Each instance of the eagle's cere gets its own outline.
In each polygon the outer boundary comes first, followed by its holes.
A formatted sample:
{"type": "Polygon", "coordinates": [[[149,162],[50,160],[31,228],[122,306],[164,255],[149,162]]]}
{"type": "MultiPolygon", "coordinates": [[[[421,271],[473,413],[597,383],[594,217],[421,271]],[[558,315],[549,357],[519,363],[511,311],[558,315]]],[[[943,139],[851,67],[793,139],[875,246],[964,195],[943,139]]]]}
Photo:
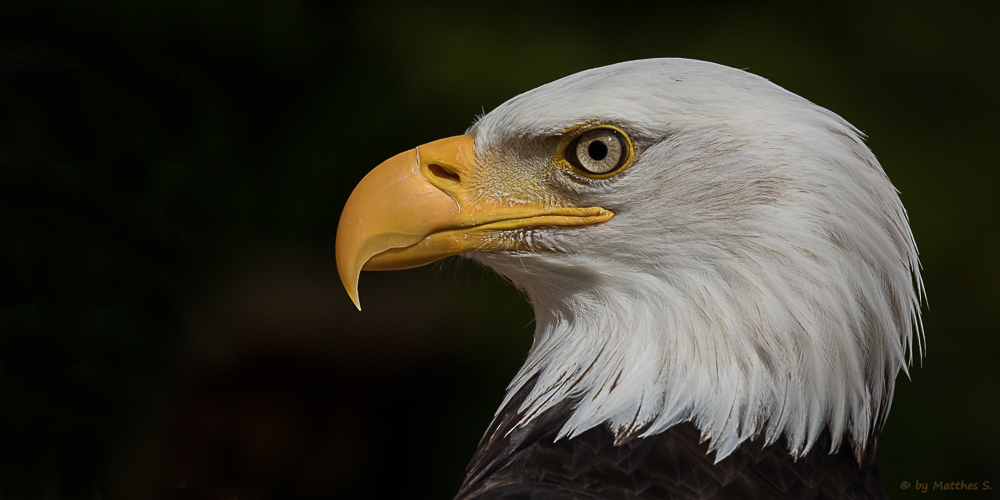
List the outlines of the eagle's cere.
{"type": "MultiPolygon", "coordinates": [[[[564,447],[606,431],[615,450],[641,450],[640,444],[685,439],[678,429],[695,426],[704,467],[719,467],[739,450],[779,450],[795,463],[807,456],[851,457],[856,481],[878,497],[874,452],[878,429],[889,411],[896,375],[912,361],[914,332],[920,341],[920,267],[905,211],[894,188],[857,130],[837,115],[748,72],[681,58],[627,62],[578,73],[517,96],[478,120],[464,135],[431,143],[393,158],[368,175],[349,200],[339,227],[337,257],[342,279],[356,302],[359,270],[410,267],[460,253],[500,272],[528,294],[536,315],[535,340],[474,460],[460,497],[513,498],[535,487],[582,498],[616,498],[608,492],[628,489],[606,478],[580,480],[580,449],[564,447]],[[555,466],[530,454],[544,447],[555,466]]],[[[690,487],[684,473],[630,486],[632,495],[653,495],[657,487],[678,495],[730,494],[755,469],[745,464],[718,478],[714,491],[690,487]]],[[[790,493],[775,485],[774,496],[795,496],[804,488],[828,491],[800,477],[803,487],[790,493]]]]}

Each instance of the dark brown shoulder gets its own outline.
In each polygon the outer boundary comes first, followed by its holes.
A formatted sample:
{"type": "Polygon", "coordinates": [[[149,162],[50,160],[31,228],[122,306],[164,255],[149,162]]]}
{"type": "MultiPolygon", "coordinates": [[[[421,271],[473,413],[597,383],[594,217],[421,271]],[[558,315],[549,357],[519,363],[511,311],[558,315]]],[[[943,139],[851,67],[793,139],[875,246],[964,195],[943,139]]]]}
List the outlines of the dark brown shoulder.
{"type": "Polygon", "coordinates": [[[485,435],[470,465],[456,500],[547,499],[796,499],[887,499],[876,465],[874,436],[859,466],[846,442],[837,453],[829,454],[831,436],[825,432],[808,454],[795,460],[789,455],[784,439],[764,448],[759,440],[746,443],[717,464],[693,423],[680,424],[654,436],[631,439],[616,445],[614,433],[604,426],[591,429],[574,438],[555,441],[555,436],[570,415],[571,407],[569,402],[537,417],[524,427],[514,428],[520,417],[516,410],[532,388],[530,382],[501,411],[485,435]]]}

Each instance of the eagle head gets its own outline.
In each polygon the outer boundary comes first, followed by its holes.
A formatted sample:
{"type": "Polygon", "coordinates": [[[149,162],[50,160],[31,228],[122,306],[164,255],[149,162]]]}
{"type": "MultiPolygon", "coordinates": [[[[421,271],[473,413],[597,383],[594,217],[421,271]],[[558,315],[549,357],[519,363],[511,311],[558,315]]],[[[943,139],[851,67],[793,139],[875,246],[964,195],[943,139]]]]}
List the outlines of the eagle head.
{"type": "Polygon", "coordinates": [[[839,116],[757,76],[721,65],[682,59],[655,59],[622,63],[573,74],[515,97],[481,118],[463,135],[426,144],[391,158],[365,177],[350,197],[337,230],[337,260],[342,280],[357,305],[359,271],[408,268],[456,254],[473,259],[500,273],[526,292],[536,313],[535,340],[526,361],[510,385],[502,409],[516,404],[516,429],[557,407],[568,408],[554,439],[571,439],[593,428],[605,425],[618,443],[657,435],[681,423],[691,422],[721,461],[748,440],[770,445],[782,437],[792,457],[808,453],[824,431],[831,435],[829,454],[846,442],[858,460],[889,411],[896,375],[912,361],[914,336],[921,339],[919,303],[922,290],[917,252],[904,209],[891,182],[855,128],[839,116]]]}

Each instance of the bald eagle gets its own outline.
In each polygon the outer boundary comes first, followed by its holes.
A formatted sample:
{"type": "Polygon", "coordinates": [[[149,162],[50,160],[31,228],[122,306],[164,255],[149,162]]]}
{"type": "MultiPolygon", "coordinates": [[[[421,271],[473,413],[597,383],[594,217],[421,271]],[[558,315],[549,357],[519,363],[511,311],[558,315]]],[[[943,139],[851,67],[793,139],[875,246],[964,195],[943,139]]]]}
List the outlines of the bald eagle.
{"type": "Polygon", "coordinates": [[[466,134],[425,144],[387,160],[362,179],[347,202],[338,227],[336,256],[341,279],[357,306],[359,271],[411,268],[456,254],[474,259],[508,278],[529,297],[537,319],[534,342],[469,465],[457,499],[885,498],[876,463],[876,438],[890,408],[896,374],[912,363],[915,336],[922,355],[920,300],[923,291],[915,242],[896,191],[857,129],[839,116],[755,75],[711,63],[680,59],[655,59],[622,63],[573,74],[515,97],[476,121],[466,134]]]}

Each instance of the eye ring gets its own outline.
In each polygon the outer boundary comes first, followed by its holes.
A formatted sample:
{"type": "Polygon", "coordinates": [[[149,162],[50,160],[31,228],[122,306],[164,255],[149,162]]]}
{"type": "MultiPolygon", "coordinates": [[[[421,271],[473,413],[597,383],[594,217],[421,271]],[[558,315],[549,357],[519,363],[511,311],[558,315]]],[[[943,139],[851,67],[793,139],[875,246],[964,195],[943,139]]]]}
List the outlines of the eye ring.
{"type": "Polygon", "coordinates": [[[602,178],[609,177],[618,173],[631,161],[633,154],[631,143],[625,135],[616,128],[604,126],[585,131],[567,144],[564,151],[564,159],[582,173],[590,177],[602,178]]]}

